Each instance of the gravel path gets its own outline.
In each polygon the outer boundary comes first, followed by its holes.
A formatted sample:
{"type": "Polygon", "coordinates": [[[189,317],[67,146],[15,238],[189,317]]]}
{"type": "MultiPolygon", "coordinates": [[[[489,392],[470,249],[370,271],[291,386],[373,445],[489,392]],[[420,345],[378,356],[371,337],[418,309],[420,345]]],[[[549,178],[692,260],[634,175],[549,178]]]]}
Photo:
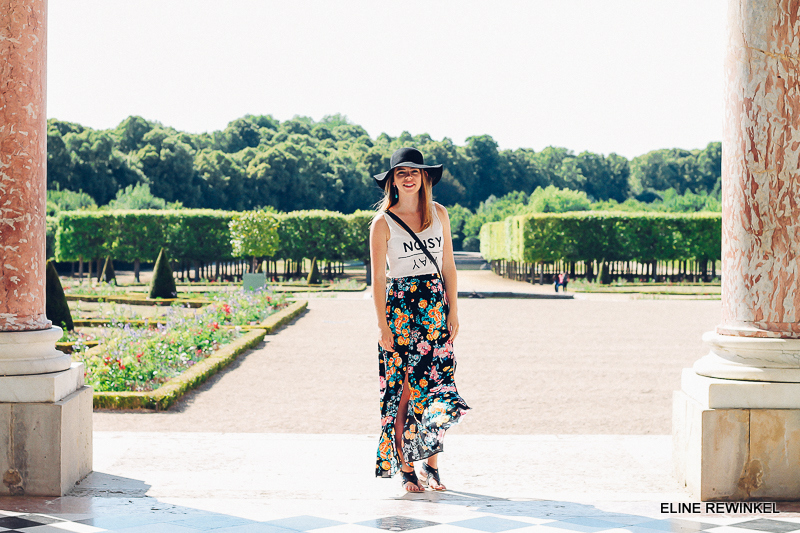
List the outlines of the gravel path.
{"type": "MultiPolygon", "coordinates": [[[[700,336],[720,323],[720,301],[686,300],[640,300],[621,298],[590,297],[576,300],[460,299],[461,332],[455,344],[458,363],[456,378],[461,394],[474,409],[449,433],[476,434],[670,434],[672,391],[680,388],[680,372],[706,353],[700,336]]],[[[95,412],[95,431],[165,431],[378,434],[379,428],[376,331],[372,301],[355,292],[334,298],[312,298],[308,312],[189,395],[170,411],[161,413],[95,412]]]]}

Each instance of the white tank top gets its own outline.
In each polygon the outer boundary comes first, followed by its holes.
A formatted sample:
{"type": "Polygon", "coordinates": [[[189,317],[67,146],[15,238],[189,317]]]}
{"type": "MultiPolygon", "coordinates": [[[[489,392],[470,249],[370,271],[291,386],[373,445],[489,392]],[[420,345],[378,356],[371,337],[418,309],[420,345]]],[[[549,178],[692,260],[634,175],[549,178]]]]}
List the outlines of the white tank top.
{"type": "MultiPolygon", "coordinates": [[[[388,276],[392,278],[396,278],[438,273],[436,266],[430,261],[410,234],[393,220],[389,215],[384,213],[384,217],[390,229],[390,237],[387,244],[387,260],[389,269],[388,276]]],[[[441,268],[443,255],[443,227],[439,219],[437,211],[434,206],[433,211],[433,221],[430,227],[416,234],[419,239],[425,246],[441,268]]]]}

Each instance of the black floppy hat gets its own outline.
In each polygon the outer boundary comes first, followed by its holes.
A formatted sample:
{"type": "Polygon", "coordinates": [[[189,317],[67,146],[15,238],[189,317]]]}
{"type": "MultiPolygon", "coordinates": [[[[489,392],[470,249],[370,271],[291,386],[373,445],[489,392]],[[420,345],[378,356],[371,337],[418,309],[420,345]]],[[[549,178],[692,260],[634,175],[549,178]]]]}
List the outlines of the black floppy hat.
{"type": "Polygon", "coordinates": [[[427,170],[432,185],[436,185],[441,178],[443,170],[443,165],[425,165],[422,153],[417,149],[408,147],[404,147],[395,151],[392,155],[390,161],[390,170],[386,172],[373,176],[378,186],[384,190],[386,179],[392,177],[396,167],[407,167],[427,170]]]}

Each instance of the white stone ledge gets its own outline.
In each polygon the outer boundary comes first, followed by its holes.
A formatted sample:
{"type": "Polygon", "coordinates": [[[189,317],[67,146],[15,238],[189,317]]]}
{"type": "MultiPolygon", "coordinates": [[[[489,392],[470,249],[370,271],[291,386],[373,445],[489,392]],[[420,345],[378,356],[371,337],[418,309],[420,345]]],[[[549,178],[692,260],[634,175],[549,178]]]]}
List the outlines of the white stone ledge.
{"type": "Polygon", "coordinates": [[[705,409],[800,409],[800,383],[753,381],[746,381],[714,378],[698,375],[693,369],[685,368],[682,372],[681,385],[682,391],[692,399],[696,401],[705,409]]]}
{"type": "Polygon", "coordinates": [[[55,403],[65,398],[80,388],[84,385],[84,364],[75,362],[71,364],[69,369],[61,372],[31,375],[11,376],[0,376],[0,403],[55,403]]]}

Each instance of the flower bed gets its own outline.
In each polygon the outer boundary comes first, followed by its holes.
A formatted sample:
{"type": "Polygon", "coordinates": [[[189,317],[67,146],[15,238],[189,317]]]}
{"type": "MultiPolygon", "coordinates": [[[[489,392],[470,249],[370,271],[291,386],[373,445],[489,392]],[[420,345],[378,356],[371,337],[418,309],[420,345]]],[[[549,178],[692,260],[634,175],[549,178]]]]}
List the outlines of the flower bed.
{"type": "Polygon", "coordinates": [[[188,313],[177,304],[169,309],[166,315],[154,321],[124,321],[111,319],[112,326],[99,329],[98,340],[102,345],[92,351],[76,346],[74,358],[83,362],[86,367],[86,380],[97,392],[120,391],[152,391],[211,355],[222,346],[242,336],[241,327],[258,324],[287,305],[285,297],[265,291],[237,291],[230,293],[213,295],[211,305],[188,313]]]}
{"type": "Polygon", "coordinates": [[[239,336],[240,332],[234,329],[220,328],[219,324],[209,315],[202,313],[190,318],[173,312],[167,315],[166,324],[157,324],[155,328],[146,327],[135,328],[127,324],[121,328],[105,328],[101,334],[102,352],[95,354],[76,351],[77,358],[86,365],[86,382],[97,391],[150,391],[212,354],[221,345],[227,344],[239,336]]]}
{"type": "Polygon", "coordinates": [[[95,408],[120,409],[151,409],[160,410],[167,409],[185,393],[203,383],[210,377],[234,360],[238,355],[255,346],[265,337],[265,331],[257,329],[246,333],[238,339],[222,347],[207,358],[199,362],[179,375],[166,382],[156,390],[136,392],[127,391],[115,392],[95,392],[93,396],[93,404],[95,408]]]}
{"type": "Polygon", "coordinates": [[[266,290],[240,290],[234,292],[210,294],[211,303],[203,309],[204,314],[211,315],[218,324],[222,325],[237,326],[256,325],[279,309],[287,305],[286,295],[276,294],[266,290]]]}
{"type": "Polygon", "coordinates": [[[61,338],[56,343],[56,348],[65,353],[70,354],[76,351],[82,351],[97,346],[100,342],[97,337],[97,331],[90,328],[89,329],[73,330],[74,331],[63,330],[61,338]]]}

